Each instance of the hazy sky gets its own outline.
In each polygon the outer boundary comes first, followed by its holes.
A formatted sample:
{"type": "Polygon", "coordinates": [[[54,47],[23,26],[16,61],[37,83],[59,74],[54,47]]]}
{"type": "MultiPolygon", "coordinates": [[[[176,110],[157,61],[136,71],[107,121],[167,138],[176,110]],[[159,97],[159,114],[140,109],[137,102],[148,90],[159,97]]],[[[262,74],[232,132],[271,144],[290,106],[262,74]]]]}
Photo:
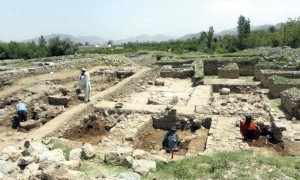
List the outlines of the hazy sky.
{"type": "Polygon", "coordinates": [[[299,16],[300,1],[296,0],[0,0],[0,39],[5,41],[16,40],[16,41],[28,39],[42,35],[46,35],[54,33],[63,33],[76,36],[93,35],[112,40],[123,39],[144,34],[154,35],[161,34],[178,37],[186,34],[207,31],[209,26],[213,26],[216,32],[233,28],[237,26],[237,19],[241,14],[250,19],[251,25],[274,24],[286,21],[288,17],[295,18],[299,16]]]}

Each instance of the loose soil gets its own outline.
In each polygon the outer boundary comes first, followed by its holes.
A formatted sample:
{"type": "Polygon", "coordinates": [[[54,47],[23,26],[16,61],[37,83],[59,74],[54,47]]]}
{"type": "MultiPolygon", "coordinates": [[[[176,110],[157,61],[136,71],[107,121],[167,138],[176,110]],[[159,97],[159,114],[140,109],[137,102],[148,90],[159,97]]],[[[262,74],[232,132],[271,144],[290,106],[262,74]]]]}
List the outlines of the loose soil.
{"type": "Polygon", "coordinates": [[[257,141],[253,142],[247,142],[251,147],[255,147],[267,149],[268,151],[272,152],[276,151],[277,154],[283,156],[288,156],[290,155],[284,147],[284,143],[278,143],[270,142],[267,138],[266,136],[260,136],[257,141]]]}
{"type": "MultiPolygon", "coordinates": [[[[159,151],[163,149],[162,146],[162,141],[164,136],[167,132],[168,131],[157,129],[151,128],[148,134],[144,137],[135,143],[137,143],[134,148],[141,149],[142,149],[149,152],[152,150],[159,151]]],[[[184,156],[187,152],[189,147],[190,142],[186,141],[187,142],[183,142],[179,151],[175,152],[175,155],[180,155],[184,156]]],[[[184,140],[187,136],[191,136],[195,133],[191,132],[191,130],[187,130],[181,131],[182,130],[177,130],[177,132],[176,132],[180,139],[180,140],[184,140]]],[[[205,143],[201,146],[204,147],[205,147],[206,137],[201,135],[203,133],[200,133],[200,135],[197,139],[197,141],[202,142],[204,142],[205,143]]],[[[200,150],[201,148],[201,147],[199,148],[200,150]]]]}

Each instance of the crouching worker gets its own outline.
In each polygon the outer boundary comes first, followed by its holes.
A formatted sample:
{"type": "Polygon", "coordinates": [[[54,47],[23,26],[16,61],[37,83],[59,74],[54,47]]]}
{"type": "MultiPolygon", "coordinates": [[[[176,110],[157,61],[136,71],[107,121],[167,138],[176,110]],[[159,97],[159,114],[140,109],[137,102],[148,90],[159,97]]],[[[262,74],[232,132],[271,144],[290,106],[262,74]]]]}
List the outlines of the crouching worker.
{"type": "Polygon", "coordinates": [[[180,141],[178,135],[176,133],[176,127],[172,127],[165,135],[162,143],[163,147],[164,150],[168,153],[173,152],[171,151],[176,151],[178,146],[179,146],[181,142],[180,141]]]}
{"type": "Polygon", "coordinates": [[[17,116],[14,116],[12,122],[13,120],[13,128],[18,128],[20,124],[20,122],[24,122],[27,121],[27,106],[24,102],[23,103],[20,99],[16,106],[16,108],[17,116]]]}
{"type": "Polygon", "coordinates": [[[243,137],[243,140],[246,141],[256,141],[259,137],[261,132],[260,128],[253,120],[253,119],[251,115],[246,115],[244,119],[240,122],[240,131],[243,137]]]}

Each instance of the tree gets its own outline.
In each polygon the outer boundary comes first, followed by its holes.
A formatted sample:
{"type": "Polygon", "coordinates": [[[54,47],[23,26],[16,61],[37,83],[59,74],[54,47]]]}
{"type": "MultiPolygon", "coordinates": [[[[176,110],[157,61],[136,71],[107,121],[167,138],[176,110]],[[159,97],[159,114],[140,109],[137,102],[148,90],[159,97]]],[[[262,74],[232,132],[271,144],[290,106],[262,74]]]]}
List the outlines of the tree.
{"type": "Polygon", "coordinates": [[[110,39],[107,43],[107,45],[113,45],[113,41],[111,40],[110,39]]]}
{"type": "Polygon", "coordinates": [[[287,45],[293,48],[295,48],[300,47],[300,18],[296,19],[289,19],[285,24],[284,22],[283,29],[283,33],[284,41],[285,45],[287,45]]]}
{"type": "Polygon", "coordinates": [[[41,48],[45,48],[47,44],[47,42],[43,35],[41,35],[41,36],[38,40],[38,44],[41,48]]]}
{"type": "Polygon", "coordinates": [[[207,40],[207,45],[208,49],[211,49],[212,39],[213,41],[214,31],[213,26],[211,26],[210,25],[209,30],[207,34],[207,38],[208,42],[207,40]]]}
{"type": "Polygon", "coordinates": [[[238,43],[238,47],[241,51],[242,50],[246,48],[246,40],[248,36],[249,38],[250,30],[250,20],[245,18],[244,16],[240,15],[240,16],[238,20],[238,24],[237,29],[238,37],[237,35],[238,39],[237,41],[238,43]]]}

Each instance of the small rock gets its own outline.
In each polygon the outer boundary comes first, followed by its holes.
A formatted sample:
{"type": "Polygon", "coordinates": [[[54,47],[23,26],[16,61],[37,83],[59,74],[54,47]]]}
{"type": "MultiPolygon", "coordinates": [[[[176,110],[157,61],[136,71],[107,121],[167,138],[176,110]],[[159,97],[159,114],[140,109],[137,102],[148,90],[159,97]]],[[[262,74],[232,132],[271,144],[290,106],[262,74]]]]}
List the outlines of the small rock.
{"type": "Polygon", "coordinates": [[[220,93],[219,91],[220,95],[229,95],[230,93],[230,89],[228,88],[224,88],[220,89],[220,93]]]}

